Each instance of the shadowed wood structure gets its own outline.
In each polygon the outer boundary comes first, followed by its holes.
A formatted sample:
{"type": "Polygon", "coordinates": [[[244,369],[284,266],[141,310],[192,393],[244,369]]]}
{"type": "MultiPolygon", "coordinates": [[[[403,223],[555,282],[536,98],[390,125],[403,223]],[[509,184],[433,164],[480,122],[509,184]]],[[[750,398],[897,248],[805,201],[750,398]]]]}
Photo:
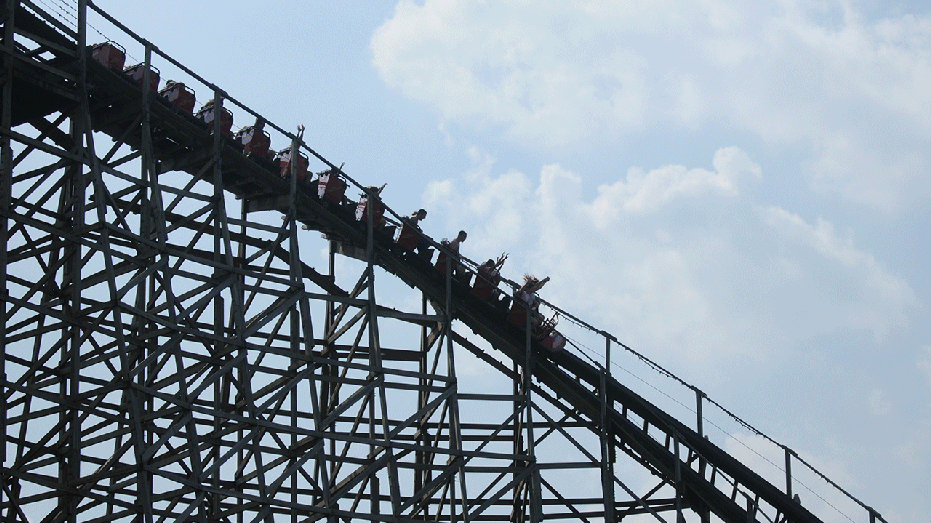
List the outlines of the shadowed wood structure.
{"type": "MultiPolygon", "coordinates": [[[[0,184],[0,342],[2,353],[0,512],[4,522],[117,521],[159,522],[346,521],[634,521],[823,522],[793,491],[793,470],[811,468],[787,447],[780,487],[726,452],[704,435],[702,407],[715,404],[694,387],[697,416],[686,423],[643,398],[611,374],[610,349],[627,346],[554,306],[542,304],[604,342],[603,365],[567,345],[552,321],[538,328],[520,302],[508,300],[517,284],[480,273],[478,265],[421,234],[381,200],[378,188],[355,180],[304,143],[302,134],[280,128],[120,24],[89,1],[80,0],[62,17],[28,0],[5,0],[2,15],[2,180],[0,184]],[[88,33],[106,25],[120,42],[89,42],[88,33]],[[194,91],[209,103],[194,113],[194,91]],[[251,123],[234,135],[235,119],[251,123]],[[124,63],[135,53],[140,64],[124,63]]],[[[812,471],[855,505],[861,521],[885,521],[816,471],[812,471]]]]}

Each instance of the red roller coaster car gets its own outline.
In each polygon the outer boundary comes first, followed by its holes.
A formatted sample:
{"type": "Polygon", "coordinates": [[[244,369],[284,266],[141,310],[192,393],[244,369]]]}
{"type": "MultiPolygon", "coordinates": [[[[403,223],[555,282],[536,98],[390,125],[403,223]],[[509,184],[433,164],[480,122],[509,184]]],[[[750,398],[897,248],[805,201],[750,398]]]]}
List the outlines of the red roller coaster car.
{"type": "Polygon", "coordinates": [[[187,87],[182,83],[169,80],[164,88],[159,92],[160,96],[166,100],[174,110],[185,114],[192,115],[195,104],[195,98],[194,91],[187,87]]]}
{"type": "MultiPolygon", "coordinates": [[[[271,142],[269,134],[263,129],[256,126],[248,126],[241,129],[234,135],[234,139],[243,145],[243,154],[264,159],[268,157],[271,142]]],[[[290,162],[288,164],[288,174],[290,171],[290,162]]]]}
{"type": "MultiPolygon", "coordinates": [[[[290,146],[278,152],[277,160],[280,170],[281,177],[286,177],[290,176],[292,167],[292,152],[290,146]]],[[[298,152],[295,168],[296,176],[298,182],[307,183],[310,175],[308,170],[309,160],[305,154],[298,152]]]]}
{"type": "Polygon", "coordinates": [[[117,43],[108,41],[108,42],[100,43],[93,45],[91,55],[94,60],[96,60],[108,68],[122,73],[125,61],[125,49],[117,43]]]}
{"type": "MultiPolygon", "coordinates": [[[[212,135],[214,128],[215,110],[213,100],[210,100],[197,112],[196,117],[208,125],[209,131],[212,135]]],[[[232,132],[233,116],[231,112],[224,107],[221,114],[220,121],[221,135],[232,138],[232,132]]]]}
{"type": "Polygon", "coordinates": [[[322,199],[326,199],[338,204],[342,202],[347,187],[346,182],[341,179],[335,169],[329,169],[319,173],[318,186],[318,197],[322,199]]]}
{"type": "MultiPolygon", "coordinates": [[[[140,63],[126,68],[123,72],[135,83],[141,86],[144,79],[145,70],[146,68],[144,63],[140,63]]],[[[149,68],[149,87],[151,92],[158,92],[158,87],[160,79],[160,73],[157,68],[150,65],[149,68]]]]}

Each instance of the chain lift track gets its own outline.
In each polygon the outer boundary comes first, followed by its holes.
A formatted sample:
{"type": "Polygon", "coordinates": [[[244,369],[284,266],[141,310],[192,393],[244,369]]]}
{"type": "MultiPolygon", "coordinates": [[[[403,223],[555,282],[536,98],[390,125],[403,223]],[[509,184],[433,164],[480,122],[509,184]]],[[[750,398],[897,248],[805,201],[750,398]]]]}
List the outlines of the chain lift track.
{"type": "MultiPolygon", "coordinates": [[[[290,141],[289,156],[272,161],[229,135],[224,109],[260,116],[133,33],[87,0],[79,0],[71,26],[28,0],[5,0],[2,15],[2,180],[0,184],[0,346],[0,434],[0,516],[6,522],[135,521],[139,522],[366,521],[631,521],[822,522],[793,495],[791,464],[805,463],[786,447],[786,486],[779,488],[711,442],[702,432],[700,392],[696,428],[683,423],[617,381],[609,371],[533,332],[527,312],[494,305],[480,292],[474,263],[461,259],[475,285],[463,280],[445,246],[421,237],[447,261],[433,262],[394,240],[394,229],[383,225],[378,191],[361,185],[303,143],[301,135],[266,124],[290,141]],[[152,88],[160,82],[153,61],[174,66],[210,89],[211,113],[197,116],[152,88]],[[89,13],[112,24],[145,49],[142,65],[127,71],[109,60],[117,46],[90,47],[87,34],[89,13]],[[325,165],[324,175],[360,188],[371,205],[329,200],[294,151],[304,151],[325,165]],[[501,379],[504,390],[470,390],[455,361],[466,357],[501,379]],[[419,292],[419,305],[387,306],[375,297],[385,282],[400,282],[419,292]],[[328,254],[326,271],[312,266],[320,251],[306,250],[307,235],[323,233],[328,254]]],[[[874,510],[855,500],[870,523],[884,520],[874,510]]],[[[603,332],[608,350],[617,340],[603,332]]],[[[388,223],[399,216],[387,208],[388,223]]]]}

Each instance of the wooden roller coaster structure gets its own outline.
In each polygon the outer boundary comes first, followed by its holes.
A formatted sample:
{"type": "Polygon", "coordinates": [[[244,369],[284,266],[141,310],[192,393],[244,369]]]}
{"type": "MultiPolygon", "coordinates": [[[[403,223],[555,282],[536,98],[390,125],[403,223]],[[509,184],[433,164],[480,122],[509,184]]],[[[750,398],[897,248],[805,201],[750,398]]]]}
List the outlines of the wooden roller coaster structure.
{"type": "MultiPolygon", "coordinates": [[[[701,407],[710,401],[695,387],[697,419],[685,424],[614,379],[608,355],[599,364],[568,348],[552,322],[536,329],[521,301],[508,302],[509,283],[423,234],[382,202],[377,188],[361,185],[305,144],[301,135],[278,127],[158,49],[86,0],[78,1],[72,25],[27,0],[5,0],[2,15],[2,181],[0,185],[0,380],[0,462],[0,512],[4,522],[117,521],[458,521],[631,521],[822,522],[794,493],[792,468],[809,466],[785,446],[785,484],[779,488],[705,437],[701,407]],[[117,42],[88,42],[89,16],[113,28],[144,54],[140,64],[125,67],[127,51],[117,42]],[[399,283],[416,291],[418,300],[388,307],[376,285],[399,283]],[[464,358],[503,387],[478,390],[462,372],[464,358]],[[307,246],[322,234],[327,254],[323,271],[313,266],[322,249],[307,246]],[[208,103],[195,113],[194,85],[209,92],[208,103]],[[163,74],[155,64],[182,74],[159,89],[163,74]],[[256,121],[234,133],[233,115],[256,121]],[[286,147],[276,153],[269,145],[283,138],[286,147]],[[357,188],[363,198],[348,201],[357,188]]],[[[552,307],[605,341],[607,355],[620,341],[552,307]]],[[[884,521],[877,512],[849,496],[865,521],[884,521]]]]}

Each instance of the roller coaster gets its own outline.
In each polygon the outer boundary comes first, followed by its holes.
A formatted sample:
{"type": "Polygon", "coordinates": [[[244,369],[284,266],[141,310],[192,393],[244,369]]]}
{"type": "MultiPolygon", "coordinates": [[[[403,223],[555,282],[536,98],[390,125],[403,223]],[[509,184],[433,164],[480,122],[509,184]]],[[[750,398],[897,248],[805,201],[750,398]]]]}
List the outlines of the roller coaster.
{"type": "Polygon", "coordinates": [[[686,384],[616,338],[548,302],[518,300],[518,284],[434,240],[384,202],[377,187],[359,182],[304,143],[302,133],[284,130],[166,54],[88,0],[60,12],[29,0],[5,0],[2,16],[2,181],[0,185],[0,347],[0,453],[0,512],[4,522],[460,521],[639,521],[810,522],[886,520],[790,450],[733,416],[728,419],[766,442],[778,457],[769,472],[738,461],[709,431],[708,410],[730,413],[696,387],[686,384]],[[618,354],[631,358],[693,396],[684,421],[617,378],[618,354]],[[385,285],[409,289],[411,298],[385,303],[385,285]],[[553,312],[550,321],[536,321],[538,306],[553,312]],[[575,331],[605,346],[593,352],[575,331]],[[208,101],[195,112],[196,91],[208,101]],[[250,123],[234,132],[234,119],[250,123]]]}

